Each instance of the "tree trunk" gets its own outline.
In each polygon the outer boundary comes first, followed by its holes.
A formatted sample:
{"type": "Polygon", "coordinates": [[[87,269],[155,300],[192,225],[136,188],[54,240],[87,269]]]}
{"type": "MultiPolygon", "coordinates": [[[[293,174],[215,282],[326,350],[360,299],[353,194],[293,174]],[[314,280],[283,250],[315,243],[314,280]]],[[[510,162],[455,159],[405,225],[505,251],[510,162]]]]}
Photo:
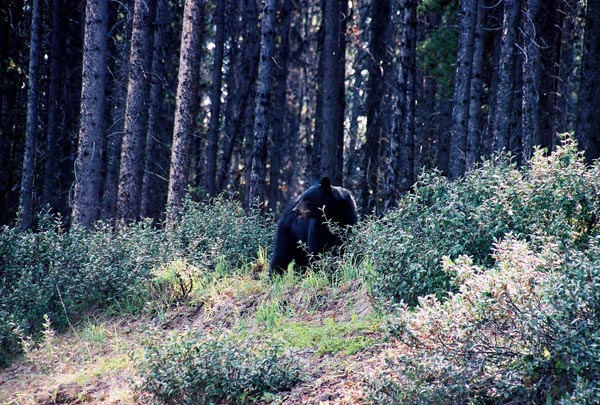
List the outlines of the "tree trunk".
{"type": "MultiPolygon", "coordinates": [[[[245,53],[244,64],[245,77],[243,80],[248,81],[252,84],[249,86],[250,96],[246,100],[256,100],[256,84],[258,76],[258,70],[260,50],[260,27],[255,23],[259,20],[258,16],[259,12],[255,0],[251,0],[244,5],[244,15],[249,51],[251,48],[254,52],[245,53]],[[248,73],[252,68],[252,78],[250,79],[248,73]]],[[[241,150],[244,167],[243,171],[244,207],[248,209],[251,203],[251,197],[250,190],[252,170],[252,163],[254,147],[254,135],[256,104],[255,102],[245,102],[242,107],[245,111],[243,117],[241,133],[242,133],[243,148],[241,150]]],[[[234,189],[242,189],[241,185],[234,185],[234,189]]]]}
{"type": "Polygon", "coordinates": [[[272,126],[271,139],[269,179],[268,201],[267,208],[273,212],[278,212],[277,205],[281,199],[280,192],[282,183],[286,184],[284,179],[282,182],[282,168],[285,156],[290,158],[289,151],[289,140],[292,136],[291,131],[288,125],[290,120],[287,98],[287,83],[290,40],[290,35],[292,8],[293,5],[287,1],[280,1],[278,6],[280,9],[280,19],[278,23],[281,24],[280,44],[277,51],[275,71],[274,76],[275,79],[273,95],[271,124],[272,126]]]}
{"type": "MultiPolygon", "coordinates": [[[[278,192],[282,199],[280,203],[287,204],[297,193],[300,183],[299,179],[304,177],[307,172],[301,168],[306,167],[306,151],[305,144],[310,134],[309,127],[303,127],[305,118],[315,117],[308,102],[309,94],[312,94],[305,78],[309,67],[303,63],[303,53],[294,51],[302,48],[305,42],[302,33],[307,25],[303,25],[305,9],[302,1],[298,3],[292,3],[289,33],[289,60],[287,72],[287,92],[286,99],[287,121],[286,121],[288,132],[283,140],[284,148],[286,152],[287,160],[282,162],[282,183],[278,192]],[[302,134],[305,134],[304,143],[301,139],[302,134]],[[303,114],[307,111],[307,117],[303,114]]],[[[313,54],[309,53],[309,58],[314,58],[313,54]]],[[[291,3],[284,0],[285,5],[291,3]]]]}
{"type": "Polygon", "coordinates": [[[560,68],[562,55],[563,35],[562,27],[565,15],[565,0],[547,0],[541,3],[542,7],[537,22],[539,26],[540,38],[537,43],[542,39],[542,45],[539,50],[541,54],[540,59],[543,65],[540,69],[542,74],[540,81],[539,93],[540,117],[540,143],[549,150],[553,150],[558,141],[557,122],[558,112],[557,105],[559,98],[560,83],[563,79],[560,75],[560,68]]]}
{"type": "Polygon", "coordinates": [[[343,153],[344,131],[344,111],[345,107],[344,92],[345,68],[345,28],[347,16],[347,3],[342,0],[323,0],[325,3],[323,20],[324,24],[324,38],[322,54],[323,62],[323,102],[321,111],[322,129],[320,146],[321,150],[320,167],[322,176],[329,176],[333,184],[343,184],[343,153]]]}
{"type": "Polygon", "coordinates": [[[485,0],[478,0],[477,14],[473,50],[473,59],[471,71],[471,75],[469,97],[470,97],[467,130],[466,157],[466,169],[470,169],[474,166],[481,155],[481,136],[483,88],[483,70],[485,19],[486,9],[485,0]]]}
{"type": "Polygon", "coordinates": [[[496,93],[496,106],[495,117],[493,125],[493,133],[495,145],[495,150],[499,151],[503,150],[510,151],[510,132],[512,108],[514,85],[515,81],[514,74],[514,66],[515,56],[514,52],[516,40],[521,0],[504,0],[504,10],[500,56],[498,64],[498,81],[496,93]]]}
{"type": "Polygon", "coordinates": [[[384,201],[386,209],[393,207],[402,192],[407,191],[414,181],[414,152],[415,70],[416,48],[416,0],[401,0],[399,7],[401,13],[402,23],[400,37],[398,85],[396,108],[394,120],[395,126],[391,135],[388,148],[388,165],[385,178],[385,196],[384,201]]]}
{"type": "Polygon", "coordinates": [[[524,45],[523,47],[524,53],[522,66],[523,80],[522,114],[522,158],[523,162],[528,162],[532,156],[533,146],[539,143],[540,120],[539,109],[539,92],[541,87],[540,76],[540,58],[539,45],[540,41],[536,34],[540,30],[537,23],[540,7],[540,0],[527,0],[527,10],[522,21],[522,29],[524,45]]]}
{"type": "MultiPolygon", "coordinates": [[[[74,170],[78,147],[77,140],[80,129],[80,116],[82,97],[82,68],[84,44],[84,17],[85,13],[84,2],[73,0],[67,0],[67,10],[60,9],[66,24],[64,28],[65,35],[62,61],[64,65],[62,72],[64,76],[59,90],[61,94],[60,127],[57,143],[59,150],[56,163],[57,165],[55,174],[58,179],[57,189],[58,197],[55,201],[56,211],[61,213],[67,218],[72,212],[73,195],[75,180],[75,174],[74,170]]],[[[107,135],[103,129],[103,138],[107,135]]]]}
{"type": "Polygon", "coordinates": [[[73,205],[73,222],[89,228],[93,226],[94,222],[98,219],[102,160],[101,153],[104,140],[104,106],[106,82],[108,6],[108,0],[88,0],[86,4],[82,83],[79,144],[75,169],[75,187],[73,205]]]}
{"type": "Polygon", "coordinates": [[[404,108],[404,115],[401,122],[402,134],[402,142],[400,152],[400,170],[399,193],[407,192],[412,186],[415,180],[415,126],[416,86],[416,54],[417,32],[417,0],[406,0],[403,24],[407,26],[404,32],[405,36],[401,41],[406,41],[406,47],[402,48],[406,51],[406,55],[401,55],[401,65],[399,79],[400,97],[406,98],[402,104],[404,108]]]}
{"type": "Polygon", "coordinates": [[[53,0],[51,9],[52,11],[52,28],[50,58],[50,72],[48,96],[47,131],[47,140],[44,167],[44,177],[42,187],[42,204],[48,204],[53,207],[53,199],[56,188],[56,170],[57,148],[58,114],[60,109],[59,88],[59,79],[62,68],[61,57],[62,59],[61,44],[62,30],[64,26],[61,16],[61,6],[63,5],[61,0],[53,0]]]}
{"type": "Polygon", "coordinates": [[[25,147],[23,156],[23,160],[19,206],[21,210],[21,215],[19,225],[20,230],[26,230],[31,226],[33,214],[33,202],[36,146],[37,142],[38,112],[39,82],[39,77],[41,50],[41,39],[42,17],[41,0],[33,0],[32,10],[31,33],[29,60],[29,68],[27,109],[25,139],[25,147]]]}
{"type": "Polygon", "coordinates": [[[106,170],[102,194],[102,209],[101,218],[105,220],[115,218],[117,213],[117,200],[122,142],[123,138],[129,69],[129,52],[132,28],[132,19],[130,14],[131,0],[123,0],[125,1],[114,4],[120,8],[112,12],[116,14],[123,13],[125,20],[122,28],[113,34],[114,49],[111,50],[113,60],[112,69],[114,76],[113,82],[108,87],[110,91],[110,125],[106,138],[106,170]],[[116,39],[122,35],[122,40],[116,39]]]}
{"type": "Polygon", "coordinates": [[[217,157],[219,140],[221,105],[222,73],[224,52],[225,34],[225,10],[226,0],[217,0],[217,8],[215,18],[216,31],[215,36],[215,46],[214,50],[211,92],[210,120],[209,125],[206,164],[206,191],[209,196],[214,196],[216,192],[217,157]]]}
{"type": "Polygon", "coordinates": [[[250,207],[264,209],[264,205],[266,193],[266,169],[268,153],[267,146],[271,127],[272,109],[271,98],[273,67],[273,59],[275,43],[275,30],[276,0],[265,0],[264,4],[261,34],[261,45],[256,98],[256,106],[252,163],[251,172],[250,195],[250,207]]]}
{"type": "MultiPolygon", "coordinates": [[[[218,190],[223,191],[230,179],[234,148],[245,140],[251,144],[252,137],[245,138],[247,134],[252,134],[254,122],[253,118],[255,105],[245,101],[254,99],[255,86],[260,48],[260,38],[256,28],[257,14],[256,5],[253,1],[245,2],[237,8],[242,15],[236,32],[243,32],[243,41],[236,47],[230,47],[236,52],[236,56],[228,74],[228,97],[226,111],[226,128],[227,140],[222,157],[218,177],[218,190]]],[[[237,167],[235,166],[233,176],[239,176],[237,167]]],[[[236,39],[232,38],[232,43],[237,43],[236,39]]],[[[251,148],[247,155],[251,157],[251,148]]],[[[245,162],[249,168],[251,163],[245,162]]],[[[235,32],[231,36],[236,37],[235,32]]]]}
{"type": "Polygon", "coordinates": [[[450,179],[455,179],[462,175],[465,170],[467,137],[471,74],[473,61],[475,30],[477,18],[477,6],[478,0],[461,0],[461,9],[459,39],[456,71],[455,72],[452,123],[450,134],[450,157],[449,175],[450,179]]]}
{"type": "Polygon", "coordinates": [[[189,171],[189,148],[190,140],[196,128],[196,122],[198,106],[198,92],[200,52],[201,48],[201,26],[204,0],[186,0],[185,5],[181,42],[180,59],[176,103],[175,124],[174,128],[167,204],[171,214],[176,214],[181,207],[186,188],[189,171]]]}
{"type": "Polygon", "coordinates": [[[165,204],[164,184],[166,184],[162,166],[162,158],[169,140],[161,120],[165,98],[164,94],[167,82],[166,50],[167,44],[167,26],[170,18],[168,0],[157,0],[155,27],[152,62],[152,78],[150,92],[150,103],[148,113],[148,126],[145,145],[145,166],[142,181],[141,217],[159,219],[165,204]]]}
{"type": "Polygon", "coordinates": [[[600,4],[596,1],[588,1],[585,16],[585,33],[584,46],[582,60],[577,122],[576,133],[579,140],[586,152],[586,158],[590,161],[600,157],[600,114],[598,114],[597,104],[600,99],[600,4]]]}
{"type": "Polygon", "coordinates": [[[581,5],[578,0],[565,0],[565,15],[562,26],[562,38],[559,74],[561,80],[559,84],[557,106],[556,108],[559,113],[557,120],[557,130],[559,133],[568,132],[575,133],[576,111],[576,97],[578,86],[577,67],[578,63],[577,59],[579,55],[576,51],[579,41],[577,25],[579,12],[581,5]]]}
{"type": "MultiPolygon", "coordinates": [[[[315,96],[314,102],[315,106],[313,111],[314,119],[305,113],[305,125],[307,132],[307,139],[305,145],[307,157],[307,166],[306,170],[307,180],[312,181],[322,178],[321,167],[321,140],[324,129],[323,122],[324,118],[323,111],[324,88],[323,84],[325,56],[324,58],[325,18],[327,0],[321,0],[320,5],[322,14],[321,23],[317,33],[317,44],[316,48],[318,56],[318,61],[313,57],[310,65],[305,67],[305,77],[308,81],[314,71],[313,78],[316,83],[320,83],[313,89],[315,96]],[[310,124],[314,121],[314,127],[310,124]]],[[[308,42],[303,45],[309,47],[308,42]]],[[[304,34],[308,35],[308,32],[304,34]]]]}
{"type": "Polygon", "coordinates": [[[394,119],[395,126],[390,137],[388,148],[388,166],[385,178],[385,209],[394,206],[401,193],[407,191],[414,182],[415,115],[415,92],[416,26],[416,11],[417,5],[416,0],[402,0],[399,6],[402,18],[402,26],[400,36],[400,56],[398,73],[396,109],[394,119]]]}
{"type": "Polygon", "coordinates": [[[389,70],[385,67],[389,62],[386,57],[386,41],[391,13],[391,2],[384,0],[374,0],[372,6],[372,17],[370,25],[370,36],[369,49],[370,57],[368,65],[369,76],[366,105],[366,111],[367,121],[364,158],[362,166],[362,206],[364,214],[372,213],[377,206],[379,174],[379,157],[383,123],[383,117],[382,104],[384,92],[385,73],[389,70]]]}
{"type": "Polygon", "coordinates": [[[156,0],[135,0],[130,54],[129,61],[128,89],[125,112],[124,134],[122,143],[118,193],[117,198],[117,212],[118,218],[126,222],[136,220],[140,218],[142,187],[142,177],[144,165],[144,158],[143,154],[147,129],[148,111],[148,103],[150,88],[153,38],[153,25],[156,6],[156,0]]]}
{"type": "MultiPolygon", "coordinates": [[[[238,111],[241,113],[239,106],[241,97],[235,96],[241,92],[240,84],[237,79],[237,72],[241,64],[241,55],[240,46],[236,36],[232,32],[238,32],[243,28],[238,18],[233,18],[231,24],[233,27],[226,32],[229,39],[229,61],[224,81],[224,85],[227,90],[227,96],[225,101],[224,116],[224,137],[220,142],[224,144],[222,154],[217,165],[215,194],[223,191],[226,185],[228,177],[228,173],[234,146],[237,140],[239,125],[239,117],[235,117],[238,111]]],[[[235,16],[238,12],[236,2],[234,1],[228,12],[235,16]]]]}

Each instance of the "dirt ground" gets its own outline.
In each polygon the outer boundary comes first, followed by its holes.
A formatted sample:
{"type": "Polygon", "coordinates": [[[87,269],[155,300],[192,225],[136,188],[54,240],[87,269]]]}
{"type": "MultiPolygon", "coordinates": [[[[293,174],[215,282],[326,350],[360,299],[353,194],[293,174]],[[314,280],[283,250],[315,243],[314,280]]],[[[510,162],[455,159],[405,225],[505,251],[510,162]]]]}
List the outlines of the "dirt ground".
{"type": "MultiPolygon", "coordinates": [[[[12,365],[0,372],[0,404],[147,404],[152,399],[135,388],[138,380],[131,354],[140,348],[145,335],[163,330],[165,334],[174,329],[215,327],[226,328],[241,314],[251,313],[261,297],[253,295],[236,299],[232,294],[223,294],[222,299],[212,305],[209,311],[202,307],[192,308],[187,307],[169,312],[169,316],[158,321],[150,317],[112,318],[101,315],[93,316],[70,331],[48,337],[41,343],[14,361],[12,365]]],[[[333,354],[317,354],[315,350],[305,349],[298,352],[304,375],[303,381],[290,391],[274,395],[260,403],[285,404],[360,404],[366,402],[366,382],[376,378],[384,362],[384,356],[390,345],[376,343],[351,355],[340,352],[333,354]]],[[[349,288],[343,293],[329,298],[326,291],[321,298],[328,303],[318,312],[305,313],[303,321],[318,323],[333,316],[337,321],[368,316],[373,310],[365,291],[359,288],[349,288]]],[[[373,343],[380,341],[381,332],[370,332],[373,343]]],[[[299,297],[303,292],[290,292],[290,302],[299,297]]]]}

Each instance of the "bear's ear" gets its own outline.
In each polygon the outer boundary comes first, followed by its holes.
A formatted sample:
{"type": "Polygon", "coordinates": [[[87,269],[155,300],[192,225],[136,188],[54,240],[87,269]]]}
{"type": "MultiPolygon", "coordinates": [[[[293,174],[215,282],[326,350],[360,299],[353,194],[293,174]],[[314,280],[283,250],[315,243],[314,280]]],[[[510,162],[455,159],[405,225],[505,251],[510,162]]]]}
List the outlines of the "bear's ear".
{"type": "Polygon", "coordinates": [[[331,185],[330,180],[328,177],[323,177],[321,180],[320,185],[325,189],[329,190],[331,189],[331,185]]]}

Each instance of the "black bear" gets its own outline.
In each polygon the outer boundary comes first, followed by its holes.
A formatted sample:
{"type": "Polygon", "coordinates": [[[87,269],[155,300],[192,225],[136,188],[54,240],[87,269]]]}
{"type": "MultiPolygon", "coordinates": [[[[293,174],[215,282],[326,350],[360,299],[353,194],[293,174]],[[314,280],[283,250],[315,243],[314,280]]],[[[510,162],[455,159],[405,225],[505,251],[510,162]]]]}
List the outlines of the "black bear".
{"type": "Polygon", "coordinates": [[[320,253],[327,249],[340,244],[342,239],[331,232],[326,222],[330,221],[340,226],[353,225],[357,222],[357,211],[356,204],[349,190],[331,185],[329,178],[325,177],[320,182],[316,182],[302,194],[299,198],[289,205],[278,222],[275,244],[270,266],[271,273],[282,273],[293,259],[298,266],[307,266],[310,256],[320,253]],[[306,243],[307,252],[303,246],[299,242],[306,243]]]}

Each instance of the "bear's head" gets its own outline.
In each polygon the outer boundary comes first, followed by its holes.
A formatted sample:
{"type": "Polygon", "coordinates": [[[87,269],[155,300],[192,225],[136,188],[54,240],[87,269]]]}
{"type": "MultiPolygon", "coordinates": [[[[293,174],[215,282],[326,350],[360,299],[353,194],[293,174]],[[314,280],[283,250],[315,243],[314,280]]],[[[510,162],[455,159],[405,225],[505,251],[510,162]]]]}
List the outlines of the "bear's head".
{"type": "MultiPolygon", "coordinates": [[[[320,182],[316,182],[300,196],[292,211],[295,215],[303,219],[318,218],[322,218],[327,206],[332,207],[335,201],[330,181],[328,177],[324,177],[320,182]]],[[[327,212],[325,212],[325,216],[327,216],[327,212]]]]}

